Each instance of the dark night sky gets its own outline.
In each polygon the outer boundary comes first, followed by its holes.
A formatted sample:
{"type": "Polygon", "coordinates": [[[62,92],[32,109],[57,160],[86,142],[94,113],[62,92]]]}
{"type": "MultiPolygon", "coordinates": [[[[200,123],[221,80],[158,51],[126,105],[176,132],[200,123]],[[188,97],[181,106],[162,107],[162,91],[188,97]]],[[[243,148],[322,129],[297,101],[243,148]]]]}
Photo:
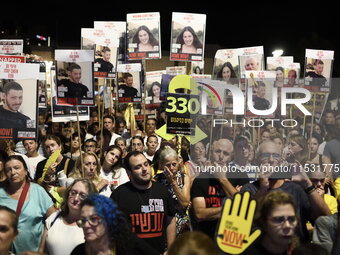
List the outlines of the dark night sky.
{"type": "Polygon", "coordinates": [[[35,2],[33,7],[31,2],[19,5],[5,4],[8,10],[12,11],[3,12],[0,18],[0,28],[14,34],[17,27],[20,34],[24,34],[32,38],[30,42],[35,43],[34,35],[39,34],[51,37],[58,48],[80,48],[80,34],[81,28],[93,28],[93,21],[125,21],[127,13],[150,12],[161,12],[161,34],[163,50],[169,50],[170,40],[171,16],[172,12],[186,12],[207,14],[206,44],[217,44],[222,49],[242,47],[259,46],[263,45],[265,50],[265,56],[269,56],[274,49],[283,48],[286,56],[294,56],[295,61],[303,65],[306,48],[312,49],[335,50],[335,58],[333,76],[337,76],[340,65],[335,62],[340,51],[340,42],[335,23],[340,24],[335,20],[339,15],[335,9],[323,2],[324,5],[315,6],[311,4],[299,4],[295,1],[289,2],[284,1],[267,4],[248,4],[243,1],[225,2],[226,6],[210,1],[206,1],[202,4],[191,1],[186,3],[182,1],[159,1],[155,4],[143,1],[130,7],[129,2],[125,1],[126,6],[116,1],[100,3],[95,5],[84,3],[80,4],[63,1],[55,1],[51,4],[46,2],[39,4],[35,2]],[[36,10],[38,5],[42,9],[36,10]]]}

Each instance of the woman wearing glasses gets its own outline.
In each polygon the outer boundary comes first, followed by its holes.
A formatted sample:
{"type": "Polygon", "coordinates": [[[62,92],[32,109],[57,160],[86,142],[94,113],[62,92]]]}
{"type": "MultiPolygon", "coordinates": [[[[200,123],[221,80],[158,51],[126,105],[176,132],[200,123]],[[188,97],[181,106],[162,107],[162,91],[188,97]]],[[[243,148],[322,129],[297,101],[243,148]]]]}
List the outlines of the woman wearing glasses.
{"type": "Polygon", "coordinates": [[[297,238],[295,234],[298,224],[296,207],[295,207],[292,196],[285,192],[277,190],[268,193],[260,200],[257,209],[254,220],[255,226],[261,229],[261,236],[246,250],[245,255],[252,254],[250,255],[265,254],[290,254],[297,244],[297,238]]]}
{"type": "Polygon", "coordinates": [[[127,221],[123,214],[119,211],[117,206],[111,199],[101,195],[96,194],[86,198],[81,204],[80,214],[80,218],[77,222],[78,226],[81,227],[84,233],[85,243],[80,244],[72,251],[71,255],[84,254],[88,255],[105,254],[135,254],[130,250],[133,244],[130,234],[131,232],[127,221]]]}
{"type": "Polygon", "coordinates": [[[65,193],[63,202],[61,206],[61,210],[54,213],[46,219],[45,228],[39,250],[40,253],[48,252],[49,255],[58,254],[70,254],[71,252],[76,246],[84,241],[84,235],[82,230],[77,226],[76,222],[79,218],[80,208],[80,203],[89,195],[96,193],[98,193],[93,183],[87,179],[76,179],[67,189],[65,193]]]}

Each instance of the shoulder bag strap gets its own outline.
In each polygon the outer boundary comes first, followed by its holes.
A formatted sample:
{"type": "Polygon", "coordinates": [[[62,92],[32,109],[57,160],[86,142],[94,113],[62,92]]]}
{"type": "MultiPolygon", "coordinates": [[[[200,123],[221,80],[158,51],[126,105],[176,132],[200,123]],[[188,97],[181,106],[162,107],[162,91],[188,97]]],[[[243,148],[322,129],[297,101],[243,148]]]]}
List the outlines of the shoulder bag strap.
{"type": "Polygon", "coordinates": [[[28,180],[25,184],[21,193],[20,196],[16,210],[16,213],[18,216],[19,217],[21,213],[21,210],[26,199],[27,193],[29,189],[30,185],[30,183],[28,180]]]}

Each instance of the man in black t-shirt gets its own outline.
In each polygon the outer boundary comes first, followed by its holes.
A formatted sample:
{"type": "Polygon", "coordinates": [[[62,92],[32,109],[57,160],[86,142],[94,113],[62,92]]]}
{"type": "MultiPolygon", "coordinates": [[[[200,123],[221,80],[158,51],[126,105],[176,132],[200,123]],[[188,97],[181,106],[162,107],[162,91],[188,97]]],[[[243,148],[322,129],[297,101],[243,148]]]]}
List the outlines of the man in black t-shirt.
{"type": "Polygon", "coordinates": [[[326,85],[327,79],[322,75],[324,67],[324,62],[321,60],[316,60],[314,63],[314,71],[310,71],[305,74],[306,78],[309,77],[311,78],[309,85],[312,86],[324,87],[326,85]]]}
{"type": "Polygon", "coordinates": [[[113,72],[113,65],[110,61],[111,56],[111,52],[110,48],[106,47],[105,46],[102,50],[102,58],[97,58],[95,61],[96,64],[97,62],[100,66],[97,71],[100,72],[104,72],[109,73],[113,72]]]}
{"type": "Polygon", "coordinates": [[[0,128],[10,128],[25,129],[30,127],[28,124],[29,117],[23,114],[18,111],[23,101],[23,90],[22,86],[18,83],[13,81],[14,82],[9,82],[4,85],[4,89],[3,94],[4,104],[0,106],[0,128]]]}
{"type": "Polygon", "coordinates": [[[130,177],[130,181],[120,186],[112,193],[111,197],[117,204],[120,210],[124,212],[131,223],[132,227],[132,231],[139,238],[143,240],[152,247],[159,254],[163,254],[168,246],[168,249],[176,238],[176,227],[174,205],[166,187],[159,183],[151,181],[152,177],[152,172],[148,161],[144,155],[138,151],[132,151],[124,158],[125,167],[130,177]]]}
{"type": "Polygon", "coordinates": [[[88,87],[80,83],[82,75],[81,68],[78,64],[74,63],[70,65],[69,70],[69,79],[63,79],[57,82],[58,94],[58,102],[66,103],[74,105],[81,104],[81,99],[87,98],[88,96],[89,91],[88,87]]]}
{"type": "Polygon", "coordinates": [[[255,109],[258,110],[265,110],[269,109],[270,105],[270,103],[265,97],[266,90],[265,86],[266,86],[264,83],[260,82],[258,82],[258,89],[257,87],[256,95],[253,96],[253,104],[255,109]]]}
{"type": "Polygon", "coordinates": [[[212,162],[210,168],[213,173],[203,172],[197,177],[194,180],[191,190],[191,196],[193,208],[193,228],[205,233],[213,239],[214,239],[217,224],[221,213],[223,202],[226,196],[232,196],[237,192],[227,177],[229,174],[227,170],[228,165],[232,159],[233,155],[233,145],[229,139],[220,139],[213,142],[211,156],[212,162]]]}
{"type": "Polygon", "coordinates": [[[132,74],[128,73],[127,73],[125,74],[124,75],[124,80],[125,84],[120,85],[119,88],[119,93],[120,93],[123,95],[120,97],[125,98],[131,98],[131,100],[138,95],[138,91],[137,89],[133,87],[133,78],[132,74]]]}

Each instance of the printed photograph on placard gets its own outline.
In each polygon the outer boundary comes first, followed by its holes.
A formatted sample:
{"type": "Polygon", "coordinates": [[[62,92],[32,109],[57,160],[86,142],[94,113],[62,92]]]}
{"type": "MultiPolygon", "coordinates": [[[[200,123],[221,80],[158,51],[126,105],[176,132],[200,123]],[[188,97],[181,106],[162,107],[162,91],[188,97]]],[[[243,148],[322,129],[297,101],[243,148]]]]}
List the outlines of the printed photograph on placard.
{"type": "Polygon", "coordinates": [[[293,57],[287,56],[282,56],[278,57],[267,57],[267,70],[270,71],[275,71],[276,73],[276,79],[274,83],[274,87],[282,87],[284,86],[286,82],[286,78],[285,74],[286,74],[285,70],[285,66],[287,66],[291,64],[293,64],[293,57]]]}
{"type": "Polygon", "coordinates": [[[172,14],[171,41],[171,47],[170,60],[175,61],[203,61],[204,59],[205,30],[206,24],[206,15],[204,14],[180,13],[174,12],[172,14]]]}
{"type": "Polygon", "coordinates": [[[272,105],[274,94],[274,84],[276,77],[276,71],[245,71],[246,80],[246,84],[247,98],[251,96],[252,98],[252,105],[251,107],[246,103],[248,105],[246,113],[246,117],[261,116],[261,114],[255,113],[258,111],[263,111],[264,113],[262,115],[268,117],[274,117],[276,108],[272,114],[268,114],[264,112],[272,110],[272,105]],[[249,91],[248,88],[252,88],[252,95],[248,95],[249,91]]]}
{"type": "Polygon", "coordinates": [[[95,104],[94,100],[93,71],[93,62],[78,62],[80,63],[70,62],[56,61],[57,81],[57,105],[85,105],[89,106],[95,104]]]}
{"type": "Polygon", "coordinates": [[[238,85],[239,81],[239,76],[238,78],[239,70],[239,64],[237,50],[235,49],[228,49],[224,50],[218,50],[215,55],[213,71],[213,79],[218,80],[224,81],[228,84],[238,85]]]}
{"type": "MultiPolygon", "coordinates": [[[[55,122],[60,122],[77,121],[77,110],[75,106],[67,106],[57,105],[57,96],[56,75],[56,71],[54,66],[53,66],[50,71],[51,79],[51,109],[52,121],[55,122]]],[[[79,121],[85,121],[89,120],[89,107],[81,106],[79,106],[78,109],[79,121]]]]}
{"type": "Polygon", "coordinates": [[[332,72],[334,55],[334,51],[322,50],[306,49],[305,56],[304,84],[306,89],[315,92],[329,92],[331,86],[330,81],[332,76],[332,72]]]}
{"type": "Polygon", "coordinates": [[[204,61],[192,61],[191,64],[191,74],[201,75],[204,74],[204,61]]]}
{"type": "Polygon", "coordinates": [[[36,133],[37,122],[38,102],[37,98],[38,92],[38,86],[37,82],[39,78],[39,64],[14,63],[0,62],[0,90],[2,91],[1,95],[0,116],[0,138],[11,138],[16,139],[33,138],[37,138],[37,131],[36,133]]]}
{"type": "Polygon", "coordinates": [[[120,21],[94,21],[94,28],[97,29],[105,29],[111,31],[117,35],[119,43],[117,60],[119,64],[125,63],[126,61],[126,22],[120,21]]]}
{"type": "Polygon", "coordinates": [[[160,107],[162,100],[160,99],[161,91],[161,87],[162,75],[165,74],[165,69],[160,71],[146,72],[146,77],[145,98],[145,107],[148,109],[156,109],[156,108],[160,107]]]}
{"type": "Polygon", "coordinates": [[[160,24],[160,14],[156,12],[154,13],[141,13],[127,14],[128,46],[128,60],[152,59],[156,59],[161,58],[161,51],[160,24]]]}
{"type": "Polygon", "coordinates": [[[330,91],[330,86],[329,82],[331,75],[332,68],[332,64],[333,60],[331,59],[322,59],[306,58],[305,81],[305,88],[309,89],[310,91],[317,92],[326,92],[330,91]]]}
{"type": "Polygon", "coordinates": [[[0,120],[0,138],[16,138],[20,139],[27,138],[36,138],[37,110],[37,80],[31,79],[20,80],[2,79],[0,82],[1,91],[0,120]]]}
{"type": "Polygon", "coordinates": [[[115,78],[115,75],[117,63],[117,54],[118,50],[117,47],[112,47],[104,46],[96,44],[95,51],[94,72],[94,77],[97,78],[115,78]]]}
{"type": "Polygon", "coordinates": [[[285,85],[284,83],[283,87],[303,87],[303,81],[300,80],[300,63],[293,63],[284,67],[285,71],[285,85]]]}
{"type": "Polygon", "coordinates": [[[130,102],[141,102],[142,100],[141,74],[141,65],[139,64],[128,64],[124,65],[118,65],[118,101],[119,103],[130,102]]]}

